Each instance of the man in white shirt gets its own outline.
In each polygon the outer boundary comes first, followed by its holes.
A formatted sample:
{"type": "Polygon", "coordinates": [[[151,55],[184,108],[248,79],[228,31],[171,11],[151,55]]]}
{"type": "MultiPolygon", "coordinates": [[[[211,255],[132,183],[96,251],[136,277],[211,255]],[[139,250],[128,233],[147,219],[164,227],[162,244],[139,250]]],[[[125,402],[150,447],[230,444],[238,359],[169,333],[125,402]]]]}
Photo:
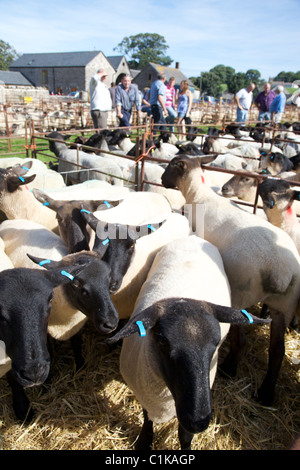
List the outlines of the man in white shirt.
{"type": "Polygon", "coordinates": [[[90,83],[90,109],[95,129],[102,129],[107,128],[108,113],[112,108],[112,102],[110,93],[108,88],[104,82],[108,74],[104,69],[99,69],[95,75],[91,78],[90,83]]]}
{"type": "Polygon", "coordinates": [[[244,126],[248,116],[248,112],[252,104],[253,98],[253,93],[252,93],[255,88],[255,84],[254,83],[250,83],[247,87],[240,90],[236,93],[235,97],[235,101],[237,105],[237,117],[236,122],[239,123],[244,126]]]}

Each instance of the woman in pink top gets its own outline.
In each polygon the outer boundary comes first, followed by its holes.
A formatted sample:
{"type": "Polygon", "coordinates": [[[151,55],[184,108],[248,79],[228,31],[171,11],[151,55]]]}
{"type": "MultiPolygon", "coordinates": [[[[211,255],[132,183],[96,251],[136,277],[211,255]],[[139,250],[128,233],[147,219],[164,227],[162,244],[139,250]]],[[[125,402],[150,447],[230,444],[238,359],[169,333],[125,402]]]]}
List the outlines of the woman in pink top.
{"type": "MultiPolygon", "coordinates": [[[[175,110],[175,87],[174,89],[175,82],[175,78],[171,77],[166,85],[166,101],[165,105],[168,112],[168,116],[165,121],[169,124],[174,124],[175,118],[177,117],[177,113],[175,110]]],[[[167,127],[170,132],[174,132],[174,126],[167,127]]]]}

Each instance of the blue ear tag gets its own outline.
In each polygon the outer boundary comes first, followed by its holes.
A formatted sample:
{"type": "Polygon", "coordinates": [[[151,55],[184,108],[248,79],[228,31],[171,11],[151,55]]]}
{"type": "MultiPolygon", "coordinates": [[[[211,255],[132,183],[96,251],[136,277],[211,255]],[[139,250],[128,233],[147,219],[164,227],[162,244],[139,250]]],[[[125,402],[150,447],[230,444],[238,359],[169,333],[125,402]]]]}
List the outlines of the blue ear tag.
{"type": "Polygon", "coordinates": [[[47,259],[43,260],[38,263],[41,267],[42,266],[45,264],[51,263],[51,260],[47,259]]]}
{"type": "Polygon", "coordinates": [[[109,208],[112,206],[106,201],[104,201],[104,204],[109,208]]]}
{"type": "Polygon", "coordinates": [[[155,228],[151,225],[149,223],[147,227],[153,231],[156,231],[156,228],[155,228]]]}
{"type": "Polygon", "coordinates": [[[27,171],[29,171],[29,168],[28,168],[24,166],[22,166],[23,169],[27,171]]]}
{"type": "Polygon", "coordinates": [[[145,337],[146,335],[146,331],[145,329],[142,321],[137,321],[136,323],[139,329],[139,334],[141,337],[145,337]]]}
{"type": "Polygon", "coordinates": [[[25,179],[23,177],[19,176],[19,179],[23,182],[25,182],[25,179]]]}
{"type": "Polygon", "coordinates": [[[47,202],[43,203],[43,206],[48,206],[49,204],[48,200],[47,202]]]}
{"type": "Polygon", "coordinates": [[[74,276],[67,272],[63,270],[62,272],[61,270],[61,273],[62,275],[67,277],[68,278],[72,281],[73,281],[74,277],[74,276]]]}
{"type": "Polygon", "coordinates": [[[84,212],[88,214],[92,213],[90,211],[85,209],[81,209],[80,213],[81,212],[84,212]]]}
{"type": "Polygon", "coordinates": [[[103,246],[104,244],[104,246],[107,245],[109,242],[109,238],[106,238],[105,240],[101,242],[103,246]]]}
{"type": "Polygon", "coordinates": [[[253,319],[251,315],[245,310],[241,310],[241,311],[248,319],[250,324],[253,323],[253,319]]]}

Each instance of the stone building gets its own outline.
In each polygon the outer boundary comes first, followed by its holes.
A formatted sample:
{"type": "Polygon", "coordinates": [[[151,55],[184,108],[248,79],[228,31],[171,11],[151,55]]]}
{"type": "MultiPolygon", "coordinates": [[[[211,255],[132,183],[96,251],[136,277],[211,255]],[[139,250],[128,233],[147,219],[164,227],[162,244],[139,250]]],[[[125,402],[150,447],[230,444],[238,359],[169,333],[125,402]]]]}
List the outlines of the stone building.
{"type": "Polygon", "coordinates": [[[179,63],[177,61],[174,67],[168,67],[157,64],[151,63],[147,64],[135,77],[132,82],[136,84],[142,92],[146,87],[150,87],[153,82],[157,79],[158,74],[163,73],[167,76],[167,80],[172,77],[176,78],[175,79],[175,88],[179,88],[180,82],[183,80],[188,80],[190,86],[193,92],[194,88],[193,83],[182,73],[179,67],[179,63]]]}
{"type": "Polygon", "coordinates": [[[28,54],[24,54],[11,64],[10,71],[19,72],[36,87],[44,87],[55,94],[67,94],[73,91],[88,91],[90,79],[96,72],[100,68],[104,68],[108,71],[108,76],[105,82],[108,86],[117,80],[121,73],[128,73],[129,69],[126,59],[121,56],[107,58],[101,51],[84,51],[82,52],[48,53],[28,54]]]}

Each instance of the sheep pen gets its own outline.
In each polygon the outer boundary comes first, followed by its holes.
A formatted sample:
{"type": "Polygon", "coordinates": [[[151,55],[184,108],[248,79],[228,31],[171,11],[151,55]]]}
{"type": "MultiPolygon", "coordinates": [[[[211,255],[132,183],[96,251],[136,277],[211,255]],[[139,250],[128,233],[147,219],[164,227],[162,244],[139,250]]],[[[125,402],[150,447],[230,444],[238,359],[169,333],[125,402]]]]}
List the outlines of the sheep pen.
{"type": "MultiPolygon", "coordinates": [[[[143,422],[142,408],[124,382],[119,371],[120,345],[113,348],[106,346],[103,338],[87,323],[83,330],[83,352],[86,362],[85,367],[76,373],[72,350],[68,342],[56,342],[51,339],[52,365],[49,383],[26,390],[36,414],[29,426],[16,421],[11,404],[11,391],[4,377],[0,381],[0,450],[132,450],[143,422]]],[[[287,331],[285,339],[285,356],[277,384],[275,401],[272,407],[265,407],[256,402],[252,395],[262,381],[266,368],[269,340],[269,325],[257,327],[246,327],[247,345],[244,357],[239,366],[237,378],[224,378],[217,374],[212,391],[213,399],[213,414],[209,427],[202,433],[195,435],[191,450],[286,450],[300,433],[300,334],[295,331],[287,331]]],[[[155,439],[153,450],[174,450],[179,449],[176,418],[165,425],[155,426],[155,439]]],[[[220,361],[226,356],[229,345],[228,340],[223,343],[220,353],[220,361]]],[[[252,311],[259,316],[260,304],[252,311]]]]}
{"type": "MultiPolygon", "coordinates": [[[[110,349],[88,323],[84,328],[84,354],[87,365],[75,374],[71,348],[67,342],[52,342],[53,366],[50,373],[51,383],[38,388],[26,389],[36,413],[34,420],[28,425],[16,422],[11,405],[11,396],[9,388],[5,380],[0,381],[1,410],[0,415],[0,449],[8,450],[132,450],[143,420],[141,407],[123,381],[119,371],[120,346],[110,349]]],[[[195,435],[191,450],[283,450],[289,447],[300,431],[300,395],[299,391],[300,375],[299,365],[300,359],[300,335],[295,332],[288,332],[286,338],[286,354],[280,374],[275,402],[273,407],[262,407],[252,397],[253,391],[260,382],[264,372],[268,346],[269,325],[254,328],[246,327],[247,341],[246,353],[240,365],[237,378],[229,379],[217,375],[212,391],[214,408],[211,423],[205,432],[195,435]]],[[[179,449],[176,418],[168,423],[155,427],[156,437],[153,450],[179,449]]],[[[226,352],[227,339],[220,350],[220,361],[226,352]]]]}

